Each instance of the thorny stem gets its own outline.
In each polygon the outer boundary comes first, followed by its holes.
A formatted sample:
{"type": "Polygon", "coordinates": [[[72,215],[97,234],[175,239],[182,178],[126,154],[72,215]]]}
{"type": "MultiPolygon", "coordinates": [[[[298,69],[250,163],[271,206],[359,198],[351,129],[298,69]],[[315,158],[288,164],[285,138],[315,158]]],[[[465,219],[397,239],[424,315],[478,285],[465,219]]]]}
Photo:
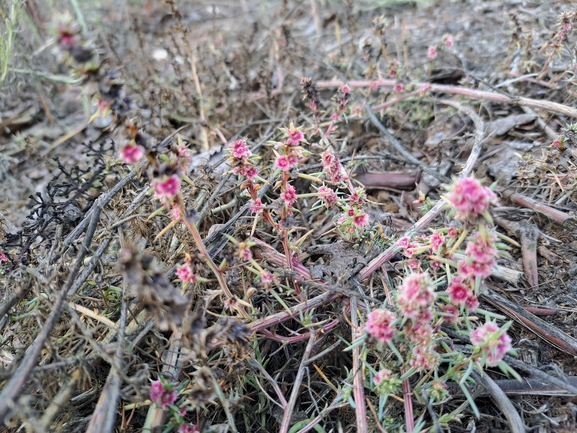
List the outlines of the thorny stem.
{"type": "MultiPolygon", "coordinates": [[[[195,224],[194,224],[187,219],[182,198],[178,196],[176,205],[179,207],[182,221],[192,236],[200,253],[211,270],[217,279],[221,288],[230,302],[237,298],[232,293],[229,288],[223,273],[214,262],[207,250],[195,224]]],[[[235,304],[234,306],[241,314],[246,319],[250,319],[250,315],[245,310],[243,306],[239,304],[235,304]]]]}

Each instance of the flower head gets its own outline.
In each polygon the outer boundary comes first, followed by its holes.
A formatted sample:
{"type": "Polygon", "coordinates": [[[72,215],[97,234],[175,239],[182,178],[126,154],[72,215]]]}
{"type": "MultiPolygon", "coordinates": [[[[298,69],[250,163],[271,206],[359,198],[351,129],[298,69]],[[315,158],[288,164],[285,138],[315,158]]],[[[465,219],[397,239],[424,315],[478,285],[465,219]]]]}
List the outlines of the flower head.
{"type": "Polygon", "coordinates": [[[177,397],[173,384],[165,384],[160,380],[152,382],[149,395],[151,401],[159,406],[163,409],[165,409],[176,401],[177,397]]]}
{"type": "Polygon", "coordinates": [[[486,362],[487,366],[497,366],[507,352],[512,348],[511,343],[511,339],[503,329],[499,328],[497,324],[493,322],[488,322],[471,332],[470,337],[471,342],[475,349],[481,352],[486,362]]]}
{"type": "Polygon", "coordinates": [[[395,394],[400,391],[400,387],[402,382],[399,378],[392,374],[391,370],[384,368],[378,372],[373,379],[373,383],[376,385],[376,389],[379,394],[388,395],[395,394]]]}
{"type": "Polygon", "coordinates": [[[282,130],[287,137],[286,144],[289,146],[299,146],[300,143],[305,141],[304,134],[300,128],[296,127],[291,123],[289,128],[283,129],[282,130]]]}
{"type": "Polygon", "coordinates": [[[444,241],[444,237],[442,233],[437,231],[436,231],[430,236],[429,241],[430,239],[431,250],[434,252],[438,251],[441,246],[443,245],[444,241]]]}
{"type": "Polygon", "coordinates": [[[237,159],[247,160],[253,155],[249,148],[245,139],[240,139],[232,142],[229,147],[229,151],[231,156],[237,159]]]}
{"type": "Polygon", "coordinates": [[[165,177],[163,180],[153,180],[152,185],[157,196],[161,198],[171,198],[175,196],[179,193],[181,180],[177,174],[165,177]]]}
{"type": "Polygon", "coordinates": [[[280,197],[282,201],[287,205],[285,206],[291,206],[296,202],[297,198],[296,192],[293,186],[292,185],[287,183],[285,191],[280,194],[280,197]]]}
{"type": "Polygon", "coordinates": [[[181,433],[200,433],[200,430],[198,426],[193,424],[191,424],[185,423],[187,424],[182,424],[179,428],[178,432],[181,433]]]}
{"type": "Polygon", "coordinates": [[[323,202],[325,207],[329,208],[336,202],[338,198],[334,190],[324,185],[320,186],[317,191],[318,192],[318,196],[323,202]]]}
{"type": "Polygon", "coordinates": [[[371,311],[368,316],[365,324],[365,328],[368,334],[372,337],[383,343],[387,343],[392,339],[396,332],[396,329],[391,325],[396,318],[392,312],[382,309],[371,311]]]}
{"type": "Polygon", "coordinates": [[[446,198],[451,205],[456,211],[457,218],[465,220],[474,220],[479,216],[487,213],[491,204],[497,204],[497,198],[493,191],[487,187],[483,187],[477,179],[468,177],[457,180],[451,188],[449,193],[446,198]]]}
{"type": "Polygon", "coordinates": [[[449,298],[451,303],[455,305],[461,305],[465,303],[469,298],[472,293],[472,289],[465,282],[464,284],[463,278],[459,276],[452,277],[452,279],[448,287],[449,298]]]}
{"type": "Polygon", "coordinates": [[[250,209],[251,213],[258,214],[263,212],[263,204],[261,198],[257,198],[253,200],[251,200],[250,205],[250,209]]]}
{"type": "Polygon", "coordinates": [[[120,155],[122,161],[128,164],[136,164],[143,158],[144,154],[144,149],[141,145],[131,144],[126,146],[121,150],[120,155]]]}
{"type": "Polygon", "coordinates": [[[397,302],[403,315],[412,319],[418,319],[422,312],[428,311],[434,302],[435,296],[434,286],[428,274],[424,273],[409,274],[404,280],[399,290],[399,294],[397,298],[397,302]]]}
{"type": "Polygon", "coordinates": [[[187,283],[194,283],[200,280],[198,275],[194,273],[194,271],[190,265],[186,264],[177,268],[176,272],[177,276],[182,282],[187,283]]]}
{"type": "Polygon", "coordinates": [[[430,59],[433,59],[437,57],[437,48],[434,46],[430,46],[428,49],[427,57],[430,59]]]}

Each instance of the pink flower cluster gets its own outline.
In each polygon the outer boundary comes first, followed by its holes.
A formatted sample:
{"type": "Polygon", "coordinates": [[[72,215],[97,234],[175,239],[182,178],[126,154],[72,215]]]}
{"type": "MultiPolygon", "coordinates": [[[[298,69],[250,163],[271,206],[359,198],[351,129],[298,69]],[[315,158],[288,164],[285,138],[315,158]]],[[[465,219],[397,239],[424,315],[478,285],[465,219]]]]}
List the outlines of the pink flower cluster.
{"type": "Polygon", "coordinates": [[[185,265],[178,267],[176,271],[177,277],[183,282],[188,284],[189,283],[191,284],[199,281],[200,277],[197,275],[189,264],[185,264],[185,265]]]}
{"type": "Polygon", "coordinates": [[[482,186],[477,179],[468,177],[457,180],[450,189],[450,193],[446,197],[448,201],[456,211],[457,218],[464,220],[475,221],[481,214],[487,218],[490,205],[497,203],[497,198],[491,189],[482,186]]]}
{"type": "Polygon", "coordinates": [[[338,183],[342,181],[346,181],[350,179],[349,178],[340,162],[339,158],[334,155],[330,150],[327,150],[321,155],[324,173],[325,175],[331,183],[338,183]]]}
{"type": "Polygon", "coordinates": [[[174,404],[177,398],[177,394],[174,390],[174,384],[165,384],[160,380],[152,382],[149,395],[151,401],[159,406],[163,409],[165,409],[170,405],[174,404]]]}
{"type": "Polygon", "coordinates": [[[252,181],[258,173],[258,171],[254,164],[255,164],[254,157],[247,144],[246,139],[239,139],[232,142],[229,146],[229,163],[233,168],[232,170],[233,174],[245,177],[252,181]]]}
{"type": "Polygon", "coordinates": [[[479,277],[486,278],[491,274],[496,263],[496,258],[498,254],[496,247],[496,236],[493,231],[484,230],[483,232],[478,232],[469,237],[465,253],[467,258],[459,264],[459,270],[460,274],[473,278],[479,277]]]}
{"type": "Polygon", "coordinates": [[[178,432],[181,433],[200,433],[200,430],[198,426],[193,424],[188,424],[188,423],[180,426],[178,432]]]}
{"type": "Polygon", "coordinates": [[[181,179],[177,174],[172,174],[174,175],[166,176],[160,180],[157,179],[152,181],[152,186],[155,192],[156,197],[163,199],[165,198],[168,199],[175,197],[180,191],[181,179]]]}
{"type": "Polygon", "coordinates": [[[397,331],[392,324],[396,318],[392,312],[384,309],[378,309],[369,313],[365,327],[368,334],[380,342],[385,343],[385,344],[392,340],[397,331]]]}
{"type": "Polygon", "coordinates": [[[497,366],[507,352],[512,348],[511,343],[511,339],[507,334],[505,330],[499,328],[495,322],[488,322],[471,332],[470,337],[471,342],[475,349],[481,353],[483,357],[483,361],[490,367],[497,366]]]}
{"type": "Polygon", "coordinates": [[[286,206],[290,208],[297,200],[297,196],[295,188],[290,184],[286,183],[284,190],[280,195],[281,200],[283,201],[286,206]]]}
{"type": "Polygon", "coordinates": [[[429,370],[434,368],[438,365],[440,357],[434,349],[434,331],[431,324],[433,317],[432,312],[432,308],[435,298],[435,287],[428,274],[424,273],[409,274],[404,280],[399,290],[397,298],[397,304],[402,315],[412,320],[405,322],[404,329],[406,335],[413,345],[409,365],[419,371],[429,370]]]}
{"type": "Polygon", "coordinates": [[[337,201],[338,197],[334,190],[324,185],[320,186],[317,191],[318,192],[318,196],[323,202],[324,206],[328,208],[332,207],[335,203],[337,201]]]}
{"type": "Polygon", "coordinates": [[[470,312],[477,309],[479,305],[477,297],[469,281],[458,275],[458,276],[453,277],[448,287],[449,298],[451,303],[458,306],[462,305],[466,305],[470,312]]]}
{"type": "Polygon", "coordinates": [[[278,155],[274,163],[275,167],[280,168],[282,171],[287,172],[298,165],[299,161],[303,156],[303,148],[300,143],[307,143],[301,128],[296,127],[291,123],[288,128],[280,128],[281,131],[286,138],[284,142],[277,144],[283,154],[278,155]]]}
{"type": "Polygon", "coordinates": [[[144,157],[145,151],[143,147],[134,143],[131,143],[123,148],[120,152],[120,157],[124,163],[134,165],[138,163],[144,157]]]}
{"type": "Polygon", "coordinates": [[[426,321],[430,320],[431,314],[431,308],[435,299],[435,288],[428,274],[425,273],[409,274],[402,282],[397,299],[397,303],[402,315],[415,321],[426,321]]]}
{"type": "Polygon", "coordinates": [[[378,393],[384,395],[389,395],[398,393],[400,390],[402,382],[399,378],[394,375],[391,370],[384,368],[378,372],[373,379],[373,383],[376,385],[378,393]]]}

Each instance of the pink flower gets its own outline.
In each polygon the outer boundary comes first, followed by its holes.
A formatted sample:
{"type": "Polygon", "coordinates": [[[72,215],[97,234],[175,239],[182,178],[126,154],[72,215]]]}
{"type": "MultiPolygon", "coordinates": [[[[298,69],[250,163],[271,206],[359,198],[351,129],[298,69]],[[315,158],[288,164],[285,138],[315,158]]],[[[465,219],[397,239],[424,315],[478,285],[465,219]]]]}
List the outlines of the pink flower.
{"type": "Polygon", "coordinates": [[[275,279],[274,275],[270,272],[264,271],[261,275],[261,282],[266,289],[269,289],[272,285],[275,279]]]}
{"type": "Polygon", "coordinates": [[[279,155],[276,159],[274,163],[275,166],[285,172],[289,171],[292,167],[289,157],[286,155],[279,155]]]}
{"type": "Polygon", "coordinates": [[[480,351],[486,359],[486,365],[492,367],[497,366],[507,352],[512,348],[511,343],[511,339],[504,330],[500,329],[495,322],[487,322],[486,324],[471,332],[470,337],[471,342],[475,349],[480,351]]]}
{"type": "Polygon", "coordinates": [[[420,314],[429,310],[433,303],[435,298],[434,286],[428,274],[425,273],[409,274],[404,280],[399,290],[399,294],[397,298],[397,302],[403,315],[409,318],[414,319],[419,318],[420,314]]]}
{"type": "Polygon", "coordinates": [[[478,232],[471,236],[469,238],[466,249],[466,256],[473,261],[480,262],[489,262],[493,263],[498,254],[495,244],[496,242],[496,234],[492,231],[485,231],[484,234],[478,232]]]}
{"type": "Polygon", "coordinates": [[[360,213],[356,213],[354,217],[353,218],[353,223],[356,227],[361,228],[366,226],[369,222],[369,215],[361,211],[360,213]]]}
{"type": "Polygon", "coordinates": [[[199,276],[198,275],[194,273],[193,269],[188,265],[184,265],[176,269],[177,278],[178,277],[182,282],[187,283],[194,283],[198,281],[199,280],[199,276]]]}
{"type": "Polygon", "coordinates": [[[296,192],[293,186],[292,185],[287,183],[285,191],[279,195],[281,199],[287,206],[291,206],[296,202],[297,198],[296,192]]]}
{"type": "Polygon", "coordinates": [[[479,306],[480,305],[477,297],[475,294],[471,294],[468,298],[465,303],[469,311],[474,312],[479,306]]]}
{"type": "Polygon", "coordinates": [[[249,244],[245,242],[240,242],[237,246],[238,248],[237,253],[238,257],[242,259],[242,260],[249,261],[252,257],[252,255],[249,244]]]}
{"type": "Polygon", "coordinates": [[[166,384],[159,380],[152,382],[150,389],[150,400],[159,406],[164,410],[170,405],[171,405],[176,401],[177,397],[173,384],[166,384]]]}
{"type": "Polygon", "coordinates": [[[8,261],[8,259],[6,255],[2,252],[0,252],[0,262],[4,262],[8,261]]]}
{"type": "Polygon", "coordinates": [[[454,44],[453,38],[452,34],[448,33],[449,34],[446,34],[444,39],[445,45],[448,48],[452,48],[454,44]]]}
{"type": "Polygon", "coordinates": [[[305,141],[304,133],[299,128],[295,127],[291,122],[291,124],[289,128],[284,130],[284,131],[288,138],[287,139],[286,144],[290,146],[298,146],[301,142],[305,141]]]}
{"type": "Polygon", "coordinates": [[[180,433],[200,433],[200,430],[198,426],[193,424],[185,424],[181,425],[178,431],[180,433]]]}
{"type": "Polygon", "coordinates": [[[452,238],[457,238],[458,236],[458,235],[457,231],[453,228],[452,227],[448,230],[447,235],[452,238]]]}
{"type": "Polygon", "coordinates": [[[338,198],[334,190],[325,186],[326,185],[322,185],[322,186],[318,188],[318,197],[323,200],[324,204],[325,207],[329,208],[336,202],[338,198]]]}
{"type": "Polygon", "coordinates": [[[339,92],[345,94],[349,94],[351,93],[351,89],[349,85],[348,84],[344,84],[339,88],[339,92]]]}
{"type": "Polygon", "coordinates": [[[438,251],[441,246],[442,246],[444,242],[444,238],[442,233],[437,231],[436,231],[429,238],[431,246],[431,250],[434,252],[438,251]]]}
{"type": "Polygon", "coordinates": [[[171,218],[173,221],[177,221],[181,219],[181,211],[180,207],[176,206],[173,206],[171,210],[171,218]]]}
{"type": "Polygon", "coordinates": [[[398,93],[402,93],[404,90],[404,84],[401,82],[397,82],[399,83],[396,83],[393,89],[394,92],[398,93]]]}
{"type": "Polygon", "coordinates": [[[245,139],[240,139],[231,143],[229,150],[231,155],[235,158],[240,159],[247,160],[253,155],[247,144],[245,139]]]}
{"type": "Polygon", "coordinates": [[[394,336],[397,330],[391,325],[396,318],[392,312],[382,309],[371,311],[368,316],[365,324],[365,328],[368,334],[372,337],[383,343],[388,343],[394,336]]]}
{"type": "Polygon", "coordinates": [[[143,158],[144,154],[144,149],[141,145],[131,144],[124,147],[121,151],[120,156],[123,162],[130,164],[136,164],[143,158]]]}
{"type": "Polygon", "coordinates": [[[427,57],[430,59],[433,59],[437,57],[437,48],[434,46],[430,46],[428,49],[427,57]]]}
{"type": "Polygon", "coordinates": [[[250,209],[251,213],[257,214],[263,212],[263,204],[261,198],[257,198],[253,200],[251,200],[250,205],[250,209]]]}
{"type": "Polygon", "coordinates": [[[451,303],[455,305],[461,305],[465,303],[472,293],[472,289],[470,287],[463,283],[463,278],[458,276],[454,276],[451,282],[448,287],[449,298],[451,303]]]}
{"type": "Polygon", "coordinates": [[[171,198],[175,196],[179,193],[181,180],[178,175],[174,174],[165,178],[164,180],[160,181],[156,180],[151,183],[153,187],[157,196],[162,198],[163,197],[171,198]]]}
{"type": "Polygon", "coordinates": [[[455,182],[446,198],[451,205],[456,211],[457,218],[468,220],[474,220],[480,215],[485,214],[489,209],[491,204],[497,204],[497,197],[490,189],[481,185],[477,179],[473,178],[462,178],[455,182]]]}

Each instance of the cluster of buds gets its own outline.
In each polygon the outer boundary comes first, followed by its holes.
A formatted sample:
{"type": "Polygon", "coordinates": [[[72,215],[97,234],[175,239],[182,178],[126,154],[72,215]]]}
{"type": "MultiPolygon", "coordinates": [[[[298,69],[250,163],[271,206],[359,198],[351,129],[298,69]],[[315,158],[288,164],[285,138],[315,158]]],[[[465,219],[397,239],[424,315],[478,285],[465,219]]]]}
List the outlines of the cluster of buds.
{"type": "Polygon", "coordinates": [[[399,61],[395,59],[395,60],[390,61],[387,66],[387,69],[389,77],[394,79],[398,77],[400,72],[401,67],[399,61]]]}
{"type": "Polygon", "coordinates": [[[376,390],[378,394],[385,395],[393,395],[398,393],[401,388],[402,380],[390,370],[385,367],[377,372],[373,379],[373,382],[376,386],[376,390]]]}
{"type": "Polygon", "coordinates": [[[306,143],[305,137],[301,129],[296,127],[291,123],[289,128],[280,128],[285,138],[285,142],[275,143],[275,147],[280,151],[275,159],[274,166],[284,172],[289,172],[298,165],[299,161],[306,152],[300,143],[306,143]]]}
{"type": "Polygon", "coordinates": [[[232,168],[232,174],[243,177],[250,181],[254,180],[258,173],[258,171],[255,165],[257,157],[255,156],[249,148],[245,139],[239,139],[232,142],[229,146],[229,164],[232,168]]]}
{"type": "Polygon", "coordinates": [[[367,320],[364,326],[367,334],[379,342],[385,344],[391,341],[398,332],[394,325],[396,318],[393,312],[384,309],[377,309],[368,314],[367,320]]]}

